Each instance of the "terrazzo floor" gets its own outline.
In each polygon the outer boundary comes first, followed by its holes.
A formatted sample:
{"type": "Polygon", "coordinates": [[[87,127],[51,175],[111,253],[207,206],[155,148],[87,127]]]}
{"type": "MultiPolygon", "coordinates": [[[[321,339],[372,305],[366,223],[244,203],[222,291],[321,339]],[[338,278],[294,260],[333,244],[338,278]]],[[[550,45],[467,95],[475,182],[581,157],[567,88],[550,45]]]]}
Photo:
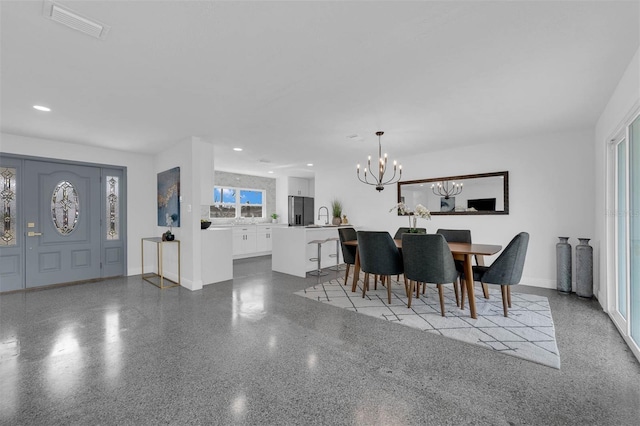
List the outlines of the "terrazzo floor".
{"type": "Polygon", "coordinates": [[[519,286],[517,291],[549,297],[563,369],[558,370],[429,333],[383,321],[297,296],[293,293],[310,287],[317,278],[302,279],[270,271],[269,256],[234,262],[234,280],[208,286],[196,293],[182,288],[159,289],[135,276],[59,288],[0,295],[0,425],[112,425],[204,424],[225,425],[465,425],[637,425],[640,418],[640,366],[596,301],[558,295],[555,291],[519,286]]]}

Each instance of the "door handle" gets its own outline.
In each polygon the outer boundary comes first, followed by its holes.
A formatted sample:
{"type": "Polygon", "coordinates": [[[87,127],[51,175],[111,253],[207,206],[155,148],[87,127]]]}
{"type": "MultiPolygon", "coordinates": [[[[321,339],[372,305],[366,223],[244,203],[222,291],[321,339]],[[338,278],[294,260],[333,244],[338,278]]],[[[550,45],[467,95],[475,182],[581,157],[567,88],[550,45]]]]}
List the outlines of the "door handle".
{"type": "Polygon", "coordinates": [[[43,235],[41,234],[43,233],[37,232],[29,231],[27,234],[28,237],[39,236],[43,235]]]}

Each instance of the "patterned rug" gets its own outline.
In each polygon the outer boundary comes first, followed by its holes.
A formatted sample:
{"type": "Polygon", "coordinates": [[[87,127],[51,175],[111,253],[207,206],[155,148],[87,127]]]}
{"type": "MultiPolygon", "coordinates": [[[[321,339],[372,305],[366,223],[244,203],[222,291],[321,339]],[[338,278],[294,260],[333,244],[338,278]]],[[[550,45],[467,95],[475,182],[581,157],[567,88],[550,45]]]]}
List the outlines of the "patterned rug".
{"type": "MultiPolygon", "coordinates": [[[[399,284],[392,278],[392,304],[388,305],[386,288],[378,283],[378,290],[368,290],[365,298],[362,298],[362,281],[358,281],[358,291],[351,293],[351,284],[344,286],[342,277],[310,287],[294,294],[362,314],[393,322],[427,332],[470,343],[505,354],[518,357],[560,370],[560,359],[555,337],[554,325],[547,297],[511,292],[512,306],[508,311],[509,317],[504,317],[499,286],[489,286],[490,299],[484,299],[480,285],[476,284],[476,294],[477,319],[471,319],[466,300],[464,311],[456,306],[453,285],[444,285],[445,307],[445,317],[441,316],[437,286],[428,283],[425,295],[417,299],[413,296],[411,309],[407,309],[407,299],[404,288],[404,282],[399,284]]],[[[373,278],[369,287],[373,289],[373,278]]]]}

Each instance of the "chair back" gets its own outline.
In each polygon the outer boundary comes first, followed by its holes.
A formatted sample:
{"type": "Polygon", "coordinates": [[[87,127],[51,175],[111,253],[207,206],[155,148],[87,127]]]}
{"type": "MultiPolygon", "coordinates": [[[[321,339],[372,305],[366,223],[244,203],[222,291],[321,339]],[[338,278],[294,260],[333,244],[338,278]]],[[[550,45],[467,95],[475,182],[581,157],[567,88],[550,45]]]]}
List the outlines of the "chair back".
{"type": "Polygon", "coordinates": [[[471,230],[455,229],[438,229],[435,233],[443,235],[446,241],[448,242],[467,243],[472,244],[471,234],[471,230]]]}
{"type": "Polygon", "coordinates": [[[442,234],[417,234],[407,233],[402,235],[402,252],[404,267],[404,275],[408,279],[420,282],[441,284],[454,282],[458,276],[453,257],[446,240],[442,234]]]}
{"type": "Polygon", "coordinates": [[[389,233],[385,231],[357,231],[357,237],[361,268],[363,272],[381,275],[395,275],[403,273],[403,264],[402,257],[399,251],[389,233]]]}
{"type": "Polygon", "coordinates": [[[529,239],[529,234],[525,232],[521,232],[514,237],[508,245],[482,276],[482,282],[487,283],[505,285],[514,285],[519,283],[522,275],[529,239]]]}
{"type": "Polygon", "coordinates": [[[343,258],[345,263],[350,264],[355,264],[355,258],[357,247],[355,246],[345,246],[343,243],[347,241],[357,240],[357,234],[354,228],[339,228],[338,231],[342,249],[343,258]]]}
{"type": "MultiPolygon", "coordinates": [[[[394,239],[400,239],[402,238],[402,234],[407,233],[408,233],[411,228],[407,227],[399,227],[394,236],[394,239]]],[[[426,228],[414,228],[416,231],[416,233],[426,234],[426,228]]]]}

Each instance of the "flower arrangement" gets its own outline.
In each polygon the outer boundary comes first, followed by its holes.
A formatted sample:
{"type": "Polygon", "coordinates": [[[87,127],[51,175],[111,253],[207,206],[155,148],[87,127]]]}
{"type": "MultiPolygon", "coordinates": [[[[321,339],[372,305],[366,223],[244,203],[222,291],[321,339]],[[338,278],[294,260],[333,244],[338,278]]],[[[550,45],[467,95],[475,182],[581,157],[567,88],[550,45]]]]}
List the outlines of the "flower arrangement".
{"type": "Polygon", "coordinates": [[[400,202],[388,211],[391,212],[396,209],[399,215],[407,215],[409,220],[409,232],[412,233],[418,232],[416,231],[417,225],[417,218],[421,218],[429,220],[431,219],[431,215],[429,210],[421,204],[417,204],[413,211],[409,210],[403,202],[400,202]]]}

